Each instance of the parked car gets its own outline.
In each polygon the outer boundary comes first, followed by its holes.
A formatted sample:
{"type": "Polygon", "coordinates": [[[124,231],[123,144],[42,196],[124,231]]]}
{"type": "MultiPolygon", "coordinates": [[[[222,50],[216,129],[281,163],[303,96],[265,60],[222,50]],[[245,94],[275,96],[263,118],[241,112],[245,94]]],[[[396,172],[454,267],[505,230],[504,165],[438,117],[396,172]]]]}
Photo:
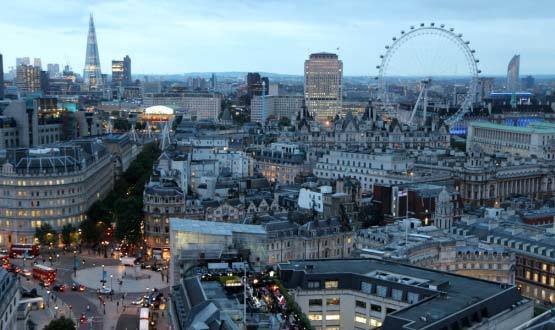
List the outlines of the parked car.
{"type": "Polygon", "coordinates": [[[32,277],[32,272],[28,269],[22,269],[20,272],[21,275],[28,278],[32,277]]]}

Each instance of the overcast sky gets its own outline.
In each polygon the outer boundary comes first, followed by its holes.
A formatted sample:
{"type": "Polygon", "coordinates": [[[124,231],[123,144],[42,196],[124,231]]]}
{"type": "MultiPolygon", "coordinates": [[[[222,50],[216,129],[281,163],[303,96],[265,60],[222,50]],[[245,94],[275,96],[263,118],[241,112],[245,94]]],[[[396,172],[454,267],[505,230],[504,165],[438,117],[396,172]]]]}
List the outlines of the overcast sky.
{"type": "MultiPolygon", "coordinates": [[[[44,66],[48,63],[69,64],[80,73],[84,65],[89,13],[94,13],[101,64],[104,74],[109,72],[111,59],[119,59],[128,53],[132,60],[134,73],[167,73],[237,71],[259,71],[294,74],[302,74],[304,61],[310,52],[326,51],[335,52],[338,47],[346,75],[375,75],[379,56],[394,35],[422,22],[442,23],[464,34],[480,60],[480,69],[486,74],[505,74],[507,63],[514,54],[521,54],[521,74],[555,74],[555,0],[518,1],[514,0],[339,0],[177,0],[173,1],[107,0],[52,0],[48,1],[18,0],[2,2],[0,17],[0,51],[4,56],[5,69],[15,65],[15,57],[40,57],[44,66]]],[[[398,71],[409,70],[419,63],[407,59],[398,64],[398,71]]]]}

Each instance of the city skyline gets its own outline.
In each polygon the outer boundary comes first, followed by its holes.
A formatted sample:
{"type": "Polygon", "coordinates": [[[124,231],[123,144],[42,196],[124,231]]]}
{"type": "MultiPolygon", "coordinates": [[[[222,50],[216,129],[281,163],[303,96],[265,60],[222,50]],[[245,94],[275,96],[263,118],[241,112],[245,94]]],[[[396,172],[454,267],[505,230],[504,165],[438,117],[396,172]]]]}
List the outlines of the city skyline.
{"type": "Polygon", "coordinates": [[[555,46],[544,43],[546,26],[555,26],[555,19],[547,14],[554,5],[546,1],[536,7],[542,11],[521,12],[519,3],[492,1],[486,4],[474,1],[464,5],[445,4],[435,1],[420,1],[412,3],[391,2],[374,6],[358,1],[352,1],[349,7],[330,2],[323,6],[315,6],[314,1],[305,1],[299,4],[292,2],[263,2],[244,1],[217,3],[192,2],[185,5],[171,1],[155,6],[144,1],[88,1],[77,3],[57,0],[56,5],[30,5],[27,1],[5,4],[6,12],[25,10],[28,19],[22,20],[7,16],[0,24],[5,36],[0,52],[4,55],[5,69],[14,66],[16,57],[40,57],[43,63],[69,64],[77,72],[81,72],[90,12],[94,13],[102,67],[109,68],[112,60],[128,54],[134,59],[134,71],[139,74],[178,74],[189,72],[259,71],[301,75],[303,71],[303,60],[311,53],[323,51],[338,52],[345,66],[345,76],[375,76],[380,53],[393,37],[411,25],[434,22],[453,27],[472,43],[480,59],[483,75],[504,75],[508,61],[515,54],[522,54],[521,75],[555,74],[555,64],[551,59],[555,51],[555,46]],[[515,24],[523,27],[515,30],[515,24]]]}

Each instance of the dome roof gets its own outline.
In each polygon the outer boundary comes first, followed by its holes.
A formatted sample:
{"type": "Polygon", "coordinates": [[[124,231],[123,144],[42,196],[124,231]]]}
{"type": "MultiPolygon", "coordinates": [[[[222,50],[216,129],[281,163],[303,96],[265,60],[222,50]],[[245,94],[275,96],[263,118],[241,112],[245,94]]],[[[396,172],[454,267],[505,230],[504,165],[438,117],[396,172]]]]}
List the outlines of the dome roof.
{"type": "Polygon", "coordinates": [[[172,115],[174,114],[174,110],[171,108],[166,106],[158,105],[156,106],[152,106],[145,109],[144,113],[148,115],[172,115]]]}

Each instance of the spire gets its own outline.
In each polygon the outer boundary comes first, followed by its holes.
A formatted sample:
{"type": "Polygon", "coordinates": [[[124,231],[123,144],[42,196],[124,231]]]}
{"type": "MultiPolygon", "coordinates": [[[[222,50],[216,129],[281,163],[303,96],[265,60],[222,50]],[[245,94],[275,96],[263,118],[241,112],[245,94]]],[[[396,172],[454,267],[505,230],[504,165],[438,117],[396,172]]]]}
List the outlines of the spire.
{"type": "Polygon", "coordinates": [[[91,12],[89,23],[89,28],[87,40],[86,57],[83,77],[84,77],[85,82],[90,88],[95,89],[102,84],[101,70],[99,58],[98,48],[93,16],[91,12]]]}

